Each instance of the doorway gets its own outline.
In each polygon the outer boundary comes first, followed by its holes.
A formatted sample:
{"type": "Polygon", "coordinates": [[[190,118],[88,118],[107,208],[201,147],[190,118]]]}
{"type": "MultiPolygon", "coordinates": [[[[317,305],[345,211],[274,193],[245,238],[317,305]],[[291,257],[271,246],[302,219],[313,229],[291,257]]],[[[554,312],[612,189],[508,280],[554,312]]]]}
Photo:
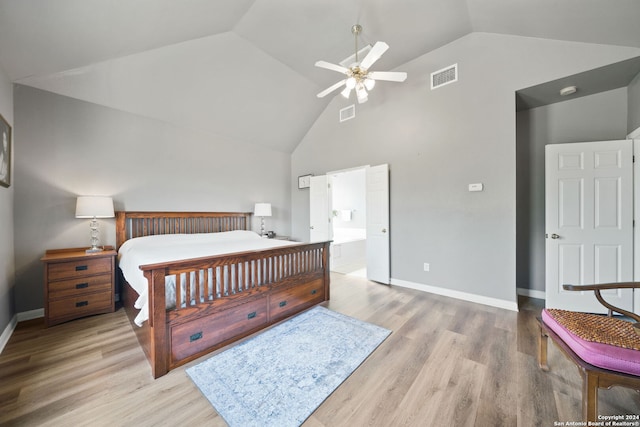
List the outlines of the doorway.
{"type": "Polygon", "coordinates": [[[366,267],[366,225],[367,221],[366,202],[366,168],[358,168],[350,170],[330,173],[329,178],[331,189],[331,233],[333,242],[331,248],[331,270],[339,273],[366,278],[367,274],[366,267]]]}
{"type": "Polygon", "coordinates": [[[364,275],[369,280],[385,284],[390,284],[389,174],[388,164],[374,166],[367,166],[333,172],[324,175],[311,177],[310,186],[310,241],[334,241],[332,247],[331,270],[364,275]],[[335,200],[333,195],[338,185],[335,200]],[[362,260],[363,255],[365,260],[363,267],[362,260]]]}

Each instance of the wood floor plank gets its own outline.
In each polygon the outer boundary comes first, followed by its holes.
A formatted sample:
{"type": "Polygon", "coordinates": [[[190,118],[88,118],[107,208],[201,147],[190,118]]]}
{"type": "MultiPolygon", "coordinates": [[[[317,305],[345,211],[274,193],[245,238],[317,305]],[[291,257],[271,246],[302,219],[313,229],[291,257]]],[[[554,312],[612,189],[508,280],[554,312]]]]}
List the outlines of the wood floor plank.
{"type": "MultiPolygon", "coordinates": [[[[537,325],[535,320],[543,306],[540,301],[521,297],[518,313],[398,287],[381,285],[360,278],[339,274],[332,274],[331,300],[323,305],[334,310],[391,329],[393,334],[304,422],[307,427],[424,425],[489,426],[546,426],[558,421],[576,421],[580,419],[581,380],[576,368],[551,344],[549,348],[550,373],[537,368],[537,325]]],[[[48,328],[38,319],[19,323],[0,357],[0,426],[126,426],[191,425],[225,426],[226,424],[184,372],[185,368],[204,360],[207,356],[183,366],[156,380],[152,379],[149,366],[123,309],[112,313],[86,318],[48,328]]],[[[600,392],[600,412],[604,415],[640,413],[640,396],[634,391],[617,387],[600,392]]]]}

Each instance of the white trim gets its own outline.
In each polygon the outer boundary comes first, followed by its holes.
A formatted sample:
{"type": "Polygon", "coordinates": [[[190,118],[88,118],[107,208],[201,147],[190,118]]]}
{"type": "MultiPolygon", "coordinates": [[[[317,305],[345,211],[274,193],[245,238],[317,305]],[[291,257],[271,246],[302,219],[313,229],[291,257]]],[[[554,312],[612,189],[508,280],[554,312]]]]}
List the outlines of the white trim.
{"type": "Polygon", "coordinates": [[[534,290],[526,288],[517,288],[517,294],[520,295],[538,299],[546,300],[546,292],[544,291],[534,290]]]}
{"type": "Polygon", "coordinates": [[[510,301],[488,297],[454,290],[422,284],[392,278],[390,282],[393,285],[417,290],[444,296],[467,301],[518,312],[519,311],[518,306],[516,301],[510,301]]]}
{"type": "Polygon", "coordinates": [[[22,312],[14,315],[0,337],[0,354],[8,342],[18,323],[24,321],[44,317],[44,308],[22,312]]]}
{"type": "Polygon", "coordinates": [[[633,131],[627,135],[627,139],[639,139],[640,137],[640,126],[633,131]]]}
{"type": "Polygon", "coordinates": [[[3,332],[0,336],[0,355],[4,349],[17,325],[17,317],[18,316],[14,315],[7,326],[6,327],[3,332]]]}
{"type": "Polygon", "coordinates": [[[364,169],[367,169],[371,167],[370,165],[361,165],[363,166],[358,166],[344,169],[326,172],[326,175],[332,175],[350,172],[356,171],[364,169]]]}
{"type": "Polygon", "coordinates": [[[41,309],[37,309],[24,312],[21,312],[17,314],[17,321],[20,322],[34,319],[42,317],[44,317],[44,308],[39,308],[41,309]]]}

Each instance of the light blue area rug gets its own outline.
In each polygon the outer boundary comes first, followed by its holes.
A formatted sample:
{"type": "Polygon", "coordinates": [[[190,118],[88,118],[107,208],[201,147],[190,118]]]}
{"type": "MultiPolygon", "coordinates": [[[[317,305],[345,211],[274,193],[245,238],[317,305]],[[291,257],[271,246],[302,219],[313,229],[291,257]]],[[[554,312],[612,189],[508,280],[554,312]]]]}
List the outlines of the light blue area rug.
{"type": "Polygon", "coordinates": [[[187,373],[219,413],[231,427],[265,426],[300,426],[328,396],[384,341],[391,331],[318,306],[270,329],[203,362],[187,369],[187,373]]]}

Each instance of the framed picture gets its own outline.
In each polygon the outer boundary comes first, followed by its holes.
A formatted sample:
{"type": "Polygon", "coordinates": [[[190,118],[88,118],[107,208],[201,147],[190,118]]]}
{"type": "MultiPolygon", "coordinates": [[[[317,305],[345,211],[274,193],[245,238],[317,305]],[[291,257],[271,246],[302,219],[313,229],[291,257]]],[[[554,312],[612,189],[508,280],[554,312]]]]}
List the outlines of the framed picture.
{"type": "Polygon", "coordinates": [[[6,187],[10,187],[11,169],[11,127],[1,114],[0,117],[0,185],[6,187]]]}
{"type": "Polygon", "coordinates": [[[298,188],[300,189],[309,188],[310,186],[310,179],[312,176],[310,173],[309,175],[305,175],[301,176],[298,177],[298,188]]]}

